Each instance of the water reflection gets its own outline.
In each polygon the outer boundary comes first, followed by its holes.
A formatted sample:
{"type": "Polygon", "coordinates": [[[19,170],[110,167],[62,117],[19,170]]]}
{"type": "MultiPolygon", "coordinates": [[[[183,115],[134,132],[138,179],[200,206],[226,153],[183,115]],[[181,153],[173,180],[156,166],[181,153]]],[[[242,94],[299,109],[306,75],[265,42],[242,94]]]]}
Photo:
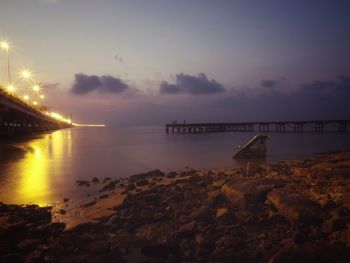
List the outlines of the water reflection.
{"type": "Polygon", "coordinates": [[[29,149],[22,160],[17,165],[14,170],[19,174],[19,180],[15,190],[16,194],[16,199],[21,203],[28,203],[28,201],[41,205],[46,205],[52,202],[55,189],[52,181],[56,181],[60,178],[55,178],[58,174],[54,172],[60,162],[56,160],[65,157],[70,157],[72,152],[71,137],[71,130],[64,130],[62,131],[57,131],[51,134],[46,134],[43,138],[37,139],[27,143],[26,147],[29,149]]]}
{"type": "Polygon", "coordinates": [[[23,161],[19,164],[18,168],[18,172],[22,175],[19,182],[17,190],[17,195],[24,199],[22,201],[33,200],[31,201],[40,205],[45,205],[49,203],[47,197],[50,193],[48,173],[48,160],[42,150],[42,145],[35,145],[35,143],[31,143],[30,146],[32,150],[25,157],[23,161]]]}

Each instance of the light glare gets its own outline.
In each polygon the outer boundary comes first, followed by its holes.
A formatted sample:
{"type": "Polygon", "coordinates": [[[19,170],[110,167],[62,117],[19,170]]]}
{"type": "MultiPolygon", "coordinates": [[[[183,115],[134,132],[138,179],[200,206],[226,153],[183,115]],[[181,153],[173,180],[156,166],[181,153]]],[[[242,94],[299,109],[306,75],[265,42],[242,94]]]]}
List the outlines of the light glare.
{"type": "Polygon", "coordinates": [[[20,73],[21,77],[26,80],[31,78],[32,76],[32,75],[31,71],[27,70],[28,69],[23,69],[20,73]]]}
{"type": "Polygon", "coordinates": [[[9,83],[6,87],[7,91],[10,93],[14,93],[16,89],[14,85],[10,84],[9,83]]]}
{"type": "Polygon", "coordinates": [[[41,88],[40,87],[38,84],[35,84],[32,88],[34,92],[39,92],[41,88]]]}
{"type": "Polygon", "coordinates": [[[3,40],[0,44],[0,47],[5,50],[8,51],[10,48],[10,46],[8,42],[4,41],[3,40]]]}

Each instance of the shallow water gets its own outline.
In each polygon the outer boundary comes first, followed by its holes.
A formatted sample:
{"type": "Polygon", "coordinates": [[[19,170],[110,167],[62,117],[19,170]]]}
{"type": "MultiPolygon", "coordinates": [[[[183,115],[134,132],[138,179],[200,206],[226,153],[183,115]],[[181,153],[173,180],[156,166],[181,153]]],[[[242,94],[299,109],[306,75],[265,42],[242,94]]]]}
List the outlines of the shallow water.
{"type": "MultiPolygon", "coordinates": [[[[66,197],[82,197],[97,190],[96,189],[76,186],[74,182],[78,179],[90,180],[94,177],[124,177],[137,173],[158,168],[165,171],[182,169],[187,166],[198,169],[204,169],[224,167],[233,167],[239,165],[232,157],[236,146],[244,143],[256,133],[219,133],[197,134],[165,134],[164,127],[109,128],[73,128],[21,139],[0,141],[0,202],[13,203],[36,203],[41,205],[50,204],[66,197]]],[[[350,134],[324,133],[325,134],[307,133],[298,134],[294,133],[272,133],[271,138],[267,143],[268,152],[267,161],[298,158],[308,155],[327,151],[342,150],[350,150],[350,134]]]]}

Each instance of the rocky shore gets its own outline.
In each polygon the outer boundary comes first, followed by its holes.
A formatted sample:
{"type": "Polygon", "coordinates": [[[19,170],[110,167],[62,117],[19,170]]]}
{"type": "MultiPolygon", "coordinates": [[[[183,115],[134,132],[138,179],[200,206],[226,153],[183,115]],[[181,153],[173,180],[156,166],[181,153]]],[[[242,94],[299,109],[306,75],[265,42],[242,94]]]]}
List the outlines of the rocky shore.
{"type": "Polygon", "coordinates": [[[94,178],[90,181],[77,181],[77,187],[98,186],[99,190],[96,194],[78,205],[74,204],[74,200],[65,199],[56,207],[39,207],[35,205],[24,206],[0,204],[0,262],[182,262],[350,262],[350,152],[324,154],[301,160],[285,161],[258,165],[250,162],[246,168],[220,169],[206,171],[189,169],[179,172],[172,172],[165,174],[158,170],[132,176],[126,179],[94,178]],[[86,221],[73,221],[73,215],[79,215],[86,221]]]}

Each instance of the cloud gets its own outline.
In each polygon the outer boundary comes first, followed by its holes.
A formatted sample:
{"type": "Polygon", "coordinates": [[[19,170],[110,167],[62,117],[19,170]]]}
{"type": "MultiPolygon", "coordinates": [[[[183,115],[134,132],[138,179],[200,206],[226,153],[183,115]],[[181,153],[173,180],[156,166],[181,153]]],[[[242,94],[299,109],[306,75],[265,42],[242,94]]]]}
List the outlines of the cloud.
{"type": "Polygon", "coordinates": [[[121,79],[110,76],[104,76],[100,77],[100,79],[101,84],[100,91],[104,92],[115,93],[120,93],[125,91],[129,89],[129,86],[121,80],[121,79]]]}
{"type": "Polygon", "coordinates": [[[219,83],[214,79],[210,80],[207,77],[204,73],[201,73],[197,76],[193,76],[182,73],[176,75],[176,84],[170,84],[164,80],[160,85],[160,94],[173,94],[186,93],[194,95],[209,94],[221,93],[226,91],[223,85],[219,83]]]}
{"type": "Polygon", "coordinates": [[[247,93],[243,91],[239,92],[233,92],[231,96],[220,99],[207,107],[219,107],[225,116],[229,111],[232,119],[244,121],[258,121],[269,120],[273,121],[280,120],[290,120],[298,119],[302,120],[319,119],[350,119],[350,108],[348,104],[350,100],[350,77],[344,76],[340,76],[335,80],[317,80],[307,83],[301,84],[298,89],[291,93],[285,94],[278,91],[270,92],[271,87],[264,87],[259,96],[253,96],[248,88],[247,93]]]}
{"type": "Polygon", "coordinates": [[[313,83],[306,83],[301,85],[301,87],[302,91],[308,94],[327,95],[331,95],[342,93],[340,94],[346,95],[350,95],[350,77],[344,76],[345,75],[340,75],[336,81],[321,81],[317,80],[312,82],[313,83]]]}
{"type": "Polygon", "coordinates": [[[163,94],[177,94],[185,91],[178,86],[179,85],[174,84],[170,84],[166,81],[163,81],[160,85],[160,93],[163,94]]]}
{"type": "Polygon", "coordinates": [[[129,85],[122,80],[118,78],[111,76],[104,76],[88,75],[81,73],[75,75],[75,80],[71,88],[71,92],[76,95],[85,95],[93,91],[118,94],[123,92],[129,89],[129,85]]]}
{"type": "Polygon", "coordinates": [[[270,80],[263,80],[262,79],[261,84],[262,87],[271,88],[275,87],[279,82],[278,81],[270,80]]]}

